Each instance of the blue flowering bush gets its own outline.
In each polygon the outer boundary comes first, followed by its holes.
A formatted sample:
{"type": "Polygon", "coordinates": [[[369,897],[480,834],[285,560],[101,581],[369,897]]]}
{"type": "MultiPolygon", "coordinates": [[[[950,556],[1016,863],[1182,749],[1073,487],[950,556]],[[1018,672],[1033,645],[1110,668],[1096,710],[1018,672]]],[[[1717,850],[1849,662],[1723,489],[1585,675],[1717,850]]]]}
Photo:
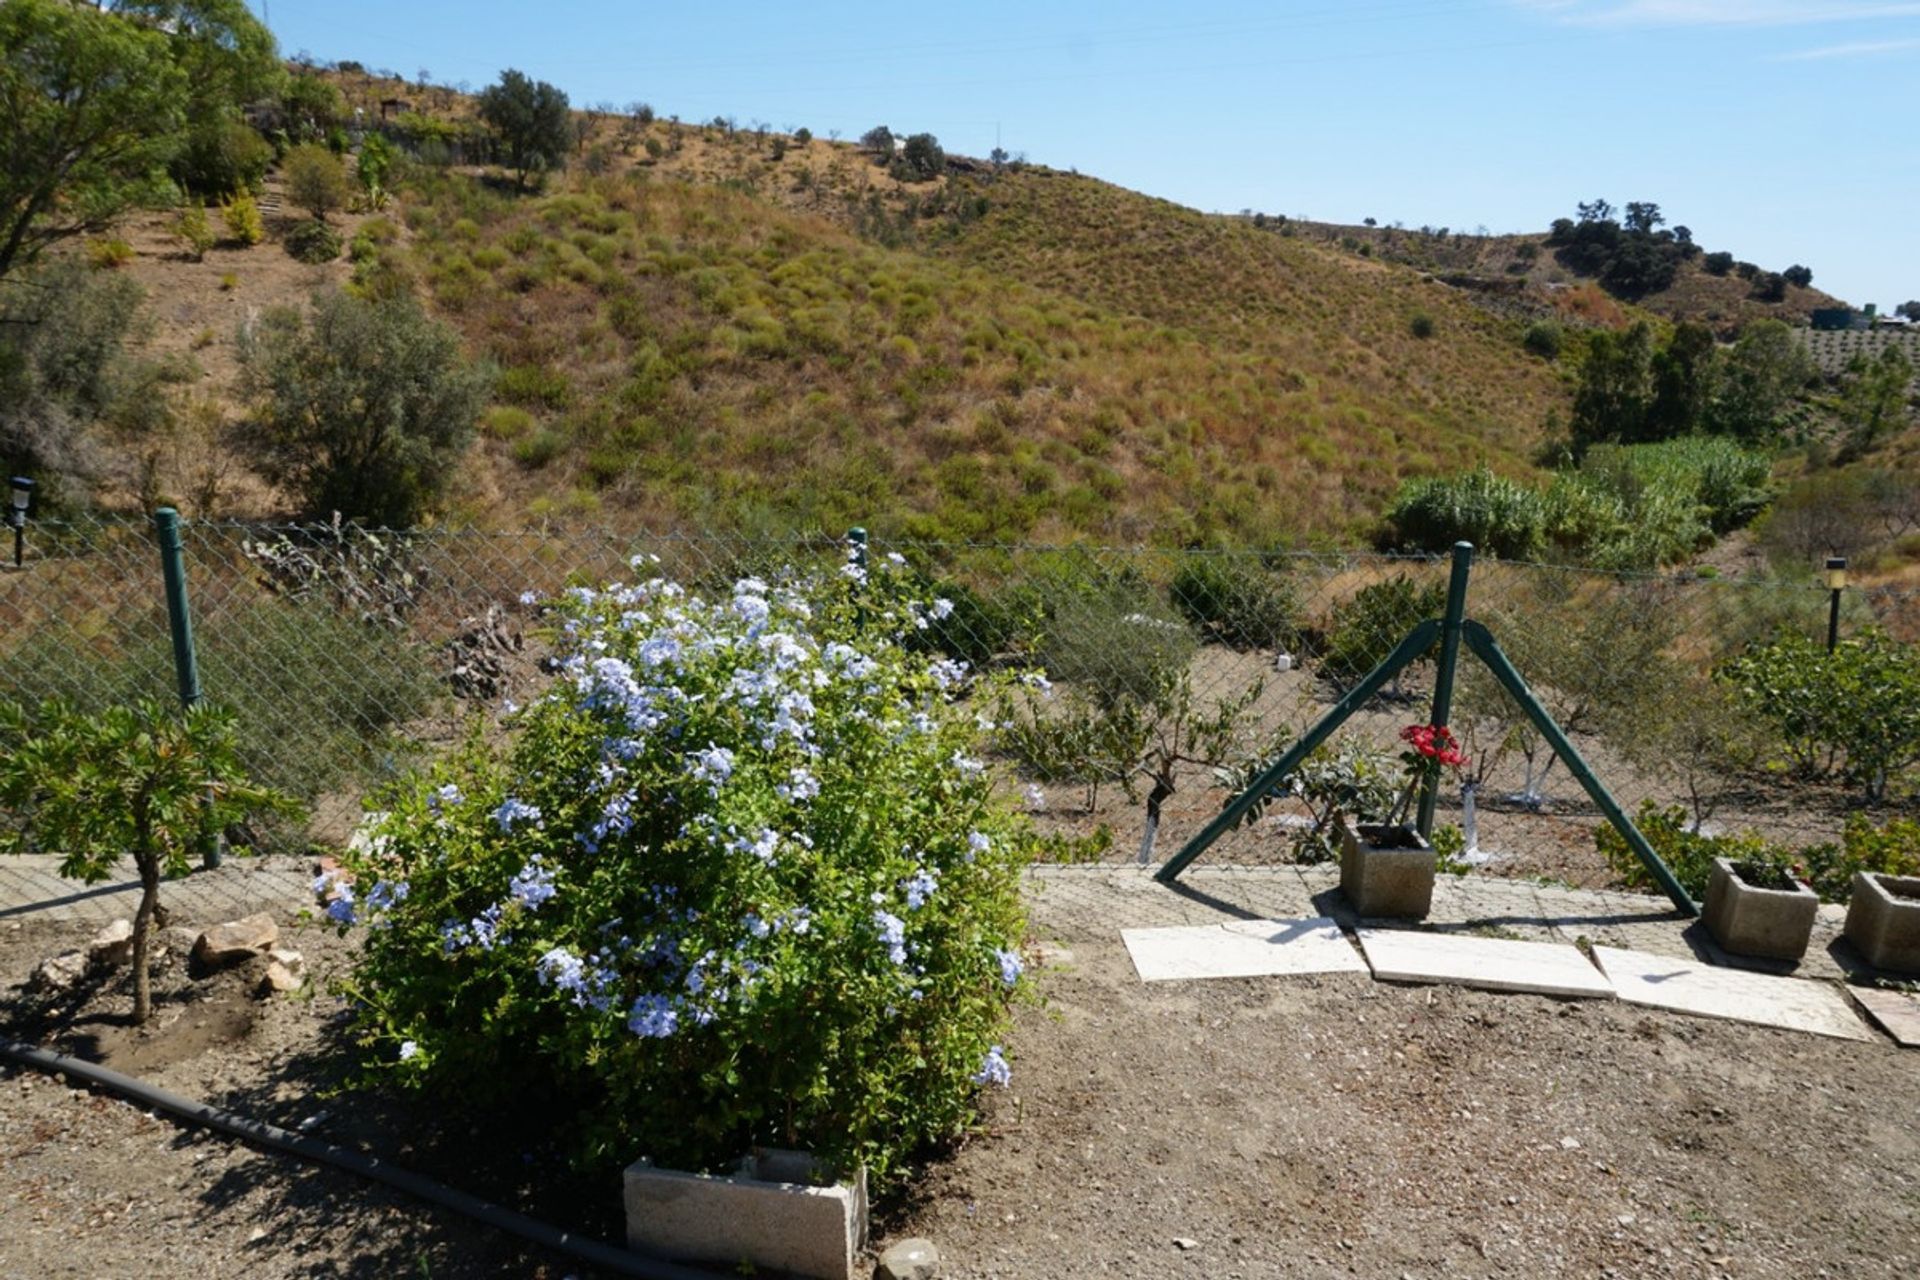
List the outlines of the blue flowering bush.
{"type": "Polygon", "coordinates": [[[1033,837],[1000,802],[974,750],[979,683],[960,661],[915,652],[912,642],[947,606],[910,599],[895,572],[848,563],[842,573],[778,583],[746,578],[717,598],[703,598],[663,579],[572,592],[544,606],[560,637],[561,668],[550,692],[510,718],[505,744],[476,739],[397,792],[367,840],[314,886],[335,922],[367,929],[361,957],[345,986],[374,1077],[478,1109],[537,1110],[584,1168],[621,1165],[643,1155],[672,1168],[717,1169],[757,1145],[797,1146],[884,1180],[910,1152],[962,1130],[981,1087],[1009,1082],[1001,1029],[1022,981],[1019,874],[1033,837]]]}

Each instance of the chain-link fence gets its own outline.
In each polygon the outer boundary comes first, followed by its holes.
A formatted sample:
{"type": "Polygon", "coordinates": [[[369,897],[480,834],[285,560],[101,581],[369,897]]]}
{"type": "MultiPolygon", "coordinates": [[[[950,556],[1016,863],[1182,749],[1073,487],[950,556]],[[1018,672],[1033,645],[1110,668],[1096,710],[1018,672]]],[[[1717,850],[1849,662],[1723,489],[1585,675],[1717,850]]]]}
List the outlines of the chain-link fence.
{"type": "MultiPolygon", "coordinates": [[[[1352,553],[1251,553],[1071,547],[875,543],[867,553],[878,565],[896,556],[950,607],[914,640],[985,668],[1042,668],[1053,687],[978,706],[1008,790],[1068,856],[1133,860],[1155,814],[1153,860],[1171,856],[1218,812],[1239,779],[1319,718],[1422,620],[1441,614],[1448,569],[1443,561],[1352,553]]],[[[659,555],[659,571],[694,587],[721,587],[740,574],[828,568],[847,554],[843,541],[563,532],[410,531],[183,523],[188,590],[204,696],[237,711],[247,762],[260,778],[308,800],[313,817],[301,827],[250,832],[266,849],[345,840],[376,786],[539,688],[548,649],[537,602],[573,584],[631,579],[630,556],[659,555]]],[[[1794,845],[1835,839],[1849,814],[1883,810],[1890,790],[1843,755],[1794,760],[1726,674],[1728,662],[1784,634],[1818,654],[1827,642],[1830,595],[1820,584],[1606,573],[1487,561],[1475,566],[1467,613],[1487,625],[1623,807],[1680,806],[1690,827],[1758,833],[1794,845]]],[[[147,521],[102,519],[32,525],[25,567],[0,575],[0,700],[63,697],[87,707],[135,696],[176,696],[158,545],[147,521]]],[[[1600,887],[1617,879],[1596,848],[1597,809],[1512,702],[1464,652],[1452,720],[1470,762],[1441,792],[1439,822],[1459,827],[1464,856],[1487,871],[1600,887]]],[[[1313,827],[1330,802],[1389,804],[1400,787],[1399,730],[1427,720],[1435,669],[1429,657],[1352,718],[1295,788],[1212,848],[1206,860],[1245,864],[1314,856],[1313,827]]],[[[1920,595],[1850,589],[1841,595],[1840,635],[1878,626],[1903,642],[1920,633],[1920,595]]],[[[1749,663],[1749,687],[1794,656],[1775,647],[1749,663]]]]}

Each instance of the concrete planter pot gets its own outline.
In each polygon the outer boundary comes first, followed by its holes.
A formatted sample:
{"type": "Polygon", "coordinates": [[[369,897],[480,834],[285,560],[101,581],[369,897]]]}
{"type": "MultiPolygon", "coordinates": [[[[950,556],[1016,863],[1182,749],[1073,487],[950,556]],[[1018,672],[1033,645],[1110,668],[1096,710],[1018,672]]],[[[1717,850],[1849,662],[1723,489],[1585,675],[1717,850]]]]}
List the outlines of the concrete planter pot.
{"type": "Polygon", "coordinates": [[[643,1158],[624,1172],[624,1198],[629,1248],[662,1258],[735,1267],[748,1262],[757,1268],[825,1280],[851,1280],[868,1235],[868,1208],[865,1169],[845,1181],[834,1182],[807,1152],[763,1149],[743,1159],[736,1172],[726,1175],[695,1174],[659,1168],[643,1158]]]}
{"type": "Polygon", "coordinates": [[[1724,950],[1735,955],[1796,962],[1806,953],[1818,907],[1818,896],[1804,883],[1795,878],[1790,889],[1764,888],[1745,880],[1738,865],[1725,858],[1715,858],[1706,894],[1703,916],[1708,931],[1724,950]]]}
{"type": "Polygon", "coordinates": [[[1844,931],[1845,936],[1871,966],[1891,972],[1920,975],[1920,877],[1905,877],[1876,873],[1856,872],[1844,931]]]}
{"type": "Polygon", "coordinates": [[[1340,887],[1361,917],[1425,918],[1430,909],[1436,869],[1436,857],[1428,843],[1410,826],[1358,824],[1343,816],[1340,823],[1341,867],[1340,887]]]}

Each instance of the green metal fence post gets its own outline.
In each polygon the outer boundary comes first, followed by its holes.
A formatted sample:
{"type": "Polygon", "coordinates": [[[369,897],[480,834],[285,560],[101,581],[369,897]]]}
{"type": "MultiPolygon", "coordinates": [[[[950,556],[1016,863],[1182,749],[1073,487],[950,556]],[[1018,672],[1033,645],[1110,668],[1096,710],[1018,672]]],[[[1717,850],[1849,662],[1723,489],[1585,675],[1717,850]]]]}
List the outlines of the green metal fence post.
{"type": "Polygon", "coordinates": [[[1376,669],[1338,700],[1295,744],[1242,791],[1207,826],[1161,866],[1154,876],[1159,882],[1172,883],[1193,860],[1241,821],[1248,810],[1265,796],[1395,676],[1430,648],[1439,634],[1440,622],[1431,619],[1418,625],[1376,669]]]}
{"type": "Polygon", "coordinates": [[[1557,753],[1607,819],[1622,836],[1680,912],[1688,916],[1699,916],[1699,907],[1679,883],[1672,871],[1616,802],[1614,798],[1538,700],[1487,628],[1478,622],[1467,622],[1462,629],[1468,645],[1525,711],[1549,746],[1557,753]]]}
{"type": "MultiPolygon", "coordinates": [[[[153,514],[160,548],[164,587],[169,619],[178,693],[183,709],[191,709],[201,701],[203,694],[200,686],[195,646],[187,597],[183,546],[178,512],[172,507],[161,507],[153,514]]],[[[221,865],[220,841],[216,834],[203,851],[203,866],[209,870],[221,865]]]]}
{"type": "MultiPolygon", "coordinates": [[[[1429,724],[1442,727],[1449,725],[1462,628],[1474,549],[1471,543],[1462,541],[1453,545],[1452,568],[1444,617],[1442,621],[1442,646],[1436,675],[1429,724]]],[[[1423,784],[1418,806],[1416,825],[1422,837],[1430,840],[1437,797],[1437,777],[1429,777],[1423,784]]]]}

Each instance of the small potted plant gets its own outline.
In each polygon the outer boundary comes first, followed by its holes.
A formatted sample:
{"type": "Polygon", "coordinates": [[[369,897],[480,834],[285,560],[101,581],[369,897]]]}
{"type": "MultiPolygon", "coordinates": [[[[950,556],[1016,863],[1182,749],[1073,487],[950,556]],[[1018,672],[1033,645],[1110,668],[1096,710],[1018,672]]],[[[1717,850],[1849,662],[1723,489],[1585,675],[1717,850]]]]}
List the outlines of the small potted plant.
{"type": "Polygon", "coordinates": [[[1737,955],[1796,962],[1806,953],[1818,907],[1818,895],[1789,868],[1776,863],[1715,857],[1704,905],[1704,922],[1712,937],[1725,951],[1737,955]]]}
{"type": "Polygon", "coordinates": [[[1920,878],[1860,871],[1854,877],[1844,934],[1872,967],[1895,973],[1920,974],[1920,878]]]}
{"type": "Polygon", "coordinates": [[[1423,918],[1430,909],[1436,866],[1435,854],[1427,842],[1406,820],[1416,797],[1427,783],[1437,782],[1443,770],[1464,768],[1469,762],[1447,726],[1416,724],[1403,728],[1400,737],[1407,745],[1400,756],[1406,772],[1406,785],[1383,823],[1358,822],[1343,816],[1341,823],[1341,887],[1360,916],[1423,918]]]}

